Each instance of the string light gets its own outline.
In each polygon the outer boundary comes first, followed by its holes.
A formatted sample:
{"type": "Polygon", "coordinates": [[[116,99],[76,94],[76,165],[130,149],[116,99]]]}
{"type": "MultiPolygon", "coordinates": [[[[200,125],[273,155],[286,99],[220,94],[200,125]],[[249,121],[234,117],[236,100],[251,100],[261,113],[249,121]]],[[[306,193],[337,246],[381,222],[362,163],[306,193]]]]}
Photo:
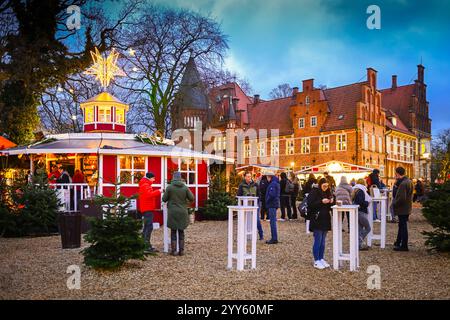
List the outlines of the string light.
{"type": "Polygon", "coordinates": [[[125,75],[121,69],[117,66],[117,62],[119,54],[113,49],[107,57],[103,57],[97,48],[95,48],[95,52],[91,52],[91,56],[94,63],[90,68],[86,70],[85,74],[91,75],[95,75],[96,78],[105,89],[110,83],[112,79],[117,76],[123,76],[125,75]]]}

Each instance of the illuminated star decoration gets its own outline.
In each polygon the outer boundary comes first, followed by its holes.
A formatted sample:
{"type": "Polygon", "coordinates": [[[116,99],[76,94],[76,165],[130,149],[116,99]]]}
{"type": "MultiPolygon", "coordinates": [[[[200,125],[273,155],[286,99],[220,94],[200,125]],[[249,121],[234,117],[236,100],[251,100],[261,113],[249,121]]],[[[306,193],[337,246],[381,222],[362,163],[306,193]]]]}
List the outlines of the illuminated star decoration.
{"type": "Polygon", "coordinates": [[[91,67],[86,70],[85,74],[91,75],[95,75],[96,78],[105,89],[113,78],[117,76],[125,76],[124,72],[117,66],[117,61],[120,54],[113,49],[107,57],[103,57],[97,48],[95,48],[95,52],[91,52],[91,56],[94,63],[91,67]]]}

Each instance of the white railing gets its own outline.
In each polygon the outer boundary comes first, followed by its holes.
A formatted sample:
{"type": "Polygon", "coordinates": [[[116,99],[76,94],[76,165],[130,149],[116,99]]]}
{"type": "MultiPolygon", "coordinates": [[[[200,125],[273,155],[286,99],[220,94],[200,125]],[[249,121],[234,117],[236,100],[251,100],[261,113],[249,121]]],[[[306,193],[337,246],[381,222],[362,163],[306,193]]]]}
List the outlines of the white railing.
{"type": "Polygon", "coordinates": [[[98,193],[96,187],[91,188],[88,184],[82,183],[70,183],[68,184],[51,184],[50,188],[56,189],[58,197],[62,205],[61,206],[60,210],[66,212],[74,212],[79,211],[79,201],[91,198],[98,193]]]}

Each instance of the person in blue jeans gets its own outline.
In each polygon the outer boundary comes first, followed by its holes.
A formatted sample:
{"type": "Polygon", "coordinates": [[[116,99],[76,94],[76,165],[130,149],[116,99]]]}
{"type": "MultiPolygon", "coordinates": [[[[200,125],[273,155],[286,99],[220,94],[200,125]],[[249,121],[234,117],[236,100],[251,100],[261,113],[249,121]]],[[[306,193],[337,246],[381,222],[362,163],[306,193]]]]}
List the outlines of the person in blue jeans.
{"type": "MultiPolygon", "coordinates": [[[[246,171],[244,175],[244,179],[241,184],[240,184],[238,189],[237,194],[238,197],[242,196],[253,197],[260,197],[259,190],[259,189],[256,183],[252,180],[252,176],[251,172],[246,171]]],[[[262,226],[260,220],[260,206],[258,207],[257,218],[257,227],[260,241],[261,240],[263,240],[263,231],[262,226]]]]}
{"type": "Polygon", "coordinates": [[[318,269],[324,269],[330,267],[324,258],[326,238],[327,234],[331,229],[331,208],[335,201],[328,182],[324,177],[319,182],[319,187],[312,189],[307,201],[308,209],[307,219],[310,219],[310,231],[313,232],[314,238],[314,243],[312,248],[314,260],[314,267],[318,269]]]}
{"type": "Polygon", "coordinates": [[[277,210],[280,206],[280,185],[279,180],[274,174],[268,174],[267,177],[269,184],[267,188],[265,200],[266,202],[266,207],[268,211],[269,215],[271,232],[271,239],[265,242],[268,244],[278,244],[277,225],[277,210]]]}

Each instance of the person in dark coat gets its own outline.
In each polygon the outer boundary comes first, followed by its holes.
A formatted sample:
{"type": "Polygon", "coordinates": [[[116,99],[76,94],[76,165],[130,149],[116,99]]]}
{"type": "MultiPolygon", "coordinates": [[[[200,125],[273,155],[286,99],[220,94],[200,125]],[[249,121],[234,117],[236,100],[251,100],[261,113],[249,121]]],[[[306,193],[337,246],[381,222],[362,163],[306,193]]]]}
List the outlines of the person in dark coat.
{"type": "Polygon", "coordinates": [[[269,214],[270,221],[271,235],[271,239],[265,242],[268,244],[278,244],[277,225],[277,210],[280,206],[280,186],[279,179],[274,175],[266,175],[269,182],[268,188],[267,188],[265,200],[266,200],[266,206],[268,210],[269,214]]]}
{"type": "Polygon", "coordinates": [[[397,188],[392,203],[393,210],[395,215],[398,216],[398,232],[397,239],[394,245],[394,251],[409,251],[408,246],[408,234],[407,223],[412,210],[413,188],[412,182],[406,175],[406,171],[403,167],[399,167],[395,170],[397,188]]]}
{"type": "Polygon", "coordinates": [[[269,220],[269,218],[268,211],[266,206],[265,197],[267,189],[269,182],[266,175],[263,175],[260,180],[258,186],[260,196],[261,220],[269,220]]]}
{"type": "Polygon", "coordinates": [[[298,211],[296,203],[298,195],[299,195],[300,189],[301,188],[300,183],[298,177],[297,178],[295,174],[292,174],[291,180],[293,185],[293,191],[291,195],[290,199],[292,210],[292,219],[298,219],[298,211]]]}
{"type": "Polygon", "coordinates": [[[308,197],[307,203],[308,207],[308,215],[307,217],[310,221],[310,230],[314,235],[313,253],[314,259],[314,268],[321,269],[328,268],[329,264],[324,259],[325,246],[327,233],[331,230],[331,208],[335,201],[333,196],[327,179],[323,178],[319,182],[319,187],[312,189],[308,197]]]}
{"type": "Polygon", "coordinates": [[[363,245],[365,239],[371,230],[370,224],[368,218],[368,206],[372,200],[368,193],[367,187],[366,187],[364,179],[358,179],[357,184],[352,188],[354,189],[352,194],[353,204],[359,205],[358,212],[358,222],[359,250],[368,250],[368,246],[363,245]]]}
{"type": "Polygon", "coordinates": [[[424,183],[423,185],[422,179],[418,179],[415,186],[415,193],[416,201],[420,203],[422,200],[425,192],[424,187],[424,183]]]}
{"type": "Polygon", "coordinates": [[[280,195],[281,217],[281,221],[284,221],[286,218],[286,210],[287,212],[287,219],[290,220],[292,219],[291,202],[291,195],[292,191],[288,191],[289,187],[288,186],[292,183],[288,180],[286,172],[282,172],[280,176],[281,177],[280,184],[280,195]]]}
{"type": "MultiPolygon", "coordinates": [[[[260,198],[259,190],[257,184],[252,180],[252,176],[251,172],[245,172],[244,177],[244,179],[238,188],[237,195],[239,197],[244,196],[255,196],[259,198],[260,198]]],[[[263,235],[263,231],[260,220],[259,213],[258,211],[257,223],[257,227],[260,241],[264,239],[263,235]]],[[[260,210],[259,207],[258,210],[260,210]]]]}
{"type": "Polygon", "coordinates": [[[308,179],[304,185],[302,189],[303,189],[303,195],[304,197],[311,192],[312,188],[314,184],[317,184],[317,180],[314,175],[315,174],[310,174],[308,178],[308,179]]]}
{"type": "Polygon", "coordinates": [[[171,254],[176,256],[177,240],[177,233],[178,237],[179,256],[184,255],[185,234],[184,231],[189,225],[189,218],[187,204],[194,201],[194,197],[192,193],[182,180],[180,172],[173,172],[173,179],[165,191],[163,195],[162,201],[167,203],[168,214],[167,225],[171,230],[171,254]]]}

